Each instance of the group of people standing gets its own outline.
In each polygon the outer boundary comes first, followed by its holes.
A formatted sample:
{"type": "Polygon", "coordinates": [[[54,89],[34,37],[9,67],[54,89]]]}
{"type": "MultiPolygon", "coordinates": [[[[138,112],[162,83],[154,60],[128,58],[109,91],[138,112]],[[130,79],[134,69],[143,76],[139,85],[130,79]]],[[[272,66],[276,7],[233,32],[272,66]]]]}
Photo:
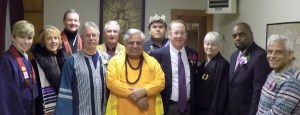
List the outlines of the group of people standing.
{"type": "Polygon", "coordinates": [[[199,63],[198,52],[185,45],[187,41],[187,28],[183,20],[174,20],[167,26],[164,16],[150,16],[148,29],[151,37],[147,42],[143,32],[135,28],[128,29],[123,38],[125,44],[118,43],[120,32],[120,26],[117,21],[109,21],[105,24],[103,33],[105,40],[103,44],[98,45],[100,32],[98,26],[93,22],[86,22],[82,25],[80,33],[78,32],[80,25],[80,13],[73,9],[69,9],[65,12],[63,20],[65,27],[61,33],[55,26],[46,26],[41,29],[38,42],[33,45],[34,27],[30,22],[23,20],[15,23],[12,29],[12,44],[8,50],[0,56],[0,113],[6,115],[16,114],[25,115],[40,115],[44,114],[71,115],[179,115],[254,115],[273,114],[296,115],[300,113],[300,72],[292,64],[293,58],[293,42],[284,35],[274,35],[269,38],[267,44],[267,51],[258,46],[255,42],[251,28],[247,23],[242,22],[235,25],[232,33],[234,44],[237,49],[231,56],[230,63],[221,55],[222,43],[222,37],[216,32],[208,32],[203,41],[204,54],[206,58],[204,62],[199,63]],[[32,54],[32,60],[28,58],[27,50],[32,54]]]}

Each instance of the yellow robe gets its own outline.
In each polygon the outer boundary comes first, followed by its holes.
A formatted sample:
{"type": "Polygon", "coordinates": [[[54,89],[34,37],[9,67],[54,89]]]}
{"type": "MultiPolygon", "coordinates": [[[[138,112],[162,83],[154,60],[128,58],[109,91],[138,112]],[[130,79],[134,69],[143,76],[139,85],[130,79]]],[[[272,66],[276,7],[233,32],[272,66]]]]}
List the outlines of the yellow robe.
{"type": "MultiPolygon", "coordinates": [[[[119,43],[117,43],[116,50],[115,51],[115,55],[117,55],[125,51],[125,49],[124,45],[123,45],[119,43]]],[[[96,48],[98,51],[106,52],[107,54],[106,44],[104,43],[100,44],[102,45],[97,45],[96,48]]]]}
{"type": "MultiPolygon", "coordinates": [[[[147,54],[148,53],[143,52],[144,61],[143,62],[142,73],[139,81],[135,84],[129,84],[126,82],[125,67],[125,58],[126,54],[125,52],[121,54],[114,56],[110,61],[107,68],[107,74],[106,79],[107,83],[107,87],[110,91],[110,94],[106,110],[106,115],[159,115],[163,114],[163,107],[161,98],[160,93],[164,88],[165,84],[164,74],[158,62],[152,57],[147,54]],[[139,87],[145,88],[147,92],[148,101],[149,107],[147,110],[140,110],[136,103],[132,102],[127,98],[130,92],[129,88],[141,88],[139,87]]],[[[130,82],[135,81],[139,74],[139,70],[132,70],[127,63],[128,77],[130,82]]],[[[138,61],[130,60],[131,64],[136,68],[138,64],[138,61]]]]}

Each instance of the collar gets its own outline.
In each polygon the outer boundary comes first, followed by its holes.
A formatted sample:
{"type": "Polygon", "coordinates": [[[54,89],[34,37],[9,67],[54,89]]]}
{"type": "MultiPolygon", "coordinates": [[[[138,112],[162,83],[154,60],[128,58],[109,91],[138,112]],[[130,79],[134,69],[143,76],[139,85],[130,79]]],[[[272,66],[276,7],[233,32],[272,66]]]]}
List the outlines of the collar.
{"type": "MultiPolygon", "coordinates": [[[[163,38],[165,39],[163,40],[161,46],[163,47],[167,44],[169,40],[167,38],[163,38]]],[[[159,46],[155,44],[153,39],[155,39],[151,37],[149,41],[150,45],[154,45],[159,46]]]]}
{"type": "Polygon", "coordinates": [[[68,39],[75,39],[76,36],[78,31],[74,32],[71,32],[66,29],[63,30],[66,35],[68,39]]]}
{"type": "Polygon", "coordinates": [[[116,46],[111,49],[109,49],[107,44],[105,42],[105,44],[107,51],[115,51],[117,46],[117,43],[116,46]]]}
{"type": "Polygon", "coordinates": [[[177,50],[174,46],[173,48],[172,44],[170,44],[170,51],[175,52],[177,54],[178,54],[180,50],[181,54],[183,54],[183,52],[186,52],[185,47],[181,48],[183,49],[177,50]]]}

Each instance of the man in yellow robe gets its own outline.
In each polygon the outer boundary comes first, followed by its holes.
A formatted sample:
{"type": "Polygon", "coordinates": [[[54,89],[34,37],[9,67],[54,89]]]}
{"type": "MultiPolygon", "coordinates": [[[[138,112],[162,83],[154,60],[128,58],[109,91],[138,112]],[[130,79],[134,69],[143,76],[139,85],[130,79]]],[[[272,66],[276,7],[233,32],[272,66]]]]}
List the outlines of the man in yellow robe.
{"type": "Polygon", "coordinates": [[[111,58],[107,68],[107,77],[106,79],[107,83],[107,87],[110,91],[110,95],[108,101],[106,111],[106,115],[162,115],[163,111],[162,98],[161,100],[160,92],[164,89],[165,83],[164,74],[158,62],[152,57],[143,51],[143,46],[145,35],[140,30],[134,29],[129,29],[124,36],[124,43],[126,51],[122,53],[111,58]]]}

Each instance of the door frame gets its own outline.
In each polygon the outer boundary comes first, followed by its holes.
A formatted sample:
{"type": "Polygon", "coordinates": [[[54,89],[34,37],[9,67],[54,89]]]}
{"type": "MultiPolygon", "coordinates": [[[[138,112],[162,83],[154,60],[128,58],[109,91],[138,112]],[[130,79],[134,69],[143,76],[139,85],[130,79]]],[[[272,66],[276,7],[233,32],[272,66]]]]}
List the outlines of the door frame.
{"type": "Polygon", "coordinates": [[[180,9],[171,9],[171,20],[176,20],[181,18],[179,17],[204,17],[206,20],[206,30],[205,28],[206,32],[202,34],[204,35],[204,36],[199,36],[198,39],[198,49],[194,49],[198,51],[199,61],[202,62],[205,60],[205,54],[203,46],[203,40],[205,35],[206,35],[206,33],[213,30],[213,15],[209,14],[208,13],[207,15],[205,10],[196,10],[180,9]]]}

